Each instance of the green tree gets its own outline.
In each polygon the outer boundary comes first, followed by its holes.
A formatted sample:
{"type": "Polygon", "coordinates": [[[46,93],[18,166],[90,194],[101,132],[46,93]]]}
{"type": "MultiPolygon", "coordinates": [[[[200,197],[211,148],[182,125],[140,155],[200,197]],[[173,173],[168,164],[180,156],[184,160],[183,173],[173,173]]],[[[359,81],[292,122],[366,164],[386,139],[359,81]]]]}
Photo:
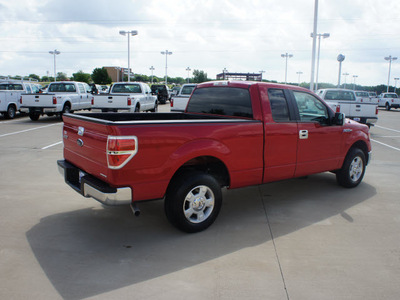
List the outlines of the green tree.
{"type": "Polygon", "coordinates": [[[111,78],[108,74],[107,69],[103,67],[104,68],[95,68],[92,73],[91,77],[94,83],[97,84],[103,84],[103,85],[112,83],[112,79],[111,78]]]}
{"type": "Polygon", "coordinates": [[[89,83],[91,78],[90,74],[86,73],[85,73],[81,70],[76,73],[73,73],[73,80],[75,81],[89,83]]]}
{"type": "Polygon", "coordinates": [[[30,74],[28,77],[32,79],[34,79],[40,81],[40,76],[39,76],[35,74],[30,74]]]}
{"type": "Polygon", "coordinates": [[[57,75],[56,80],[60,81],[64,81],[69,79],[68,78],[66,74],[62,72],[58,72],[57,75]]]}
{"type": "Polygon", "coordinates": [[[193,73],[193,82],[195,83],[199,83],[207,81],[209,81],[209,79],[207,77],[207,73],[201,70],[194,70],[193,73]]]}

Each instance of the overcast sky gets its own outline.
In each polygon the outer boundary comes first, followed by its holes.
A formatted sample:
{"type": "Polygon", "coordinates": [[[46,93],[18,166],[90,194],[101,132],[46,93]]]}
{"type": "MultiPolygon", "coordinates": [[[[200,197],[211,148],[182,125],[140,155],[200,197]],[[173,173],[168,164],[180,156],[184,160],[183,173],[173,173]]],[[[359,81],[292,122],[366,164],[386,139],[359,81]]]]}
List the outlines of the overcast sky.
{"type": "MultiPolygon", "coordinates": [[[[28,75],[32,73],[42,76],[54,73],[53,57],[47,52],[56,49],[62,53],[57,56],[57,72],[63,72],[70,76],[80,70],[90,74],[94,68],[105,66],[118,66],[127,67],[127,37],[119,35],[119,30],[137,30],[139,34],[131,38],[131,69],[136,73],[151,75],[150,67],[155,66],[154,74],[162,78],[165,74],[165,56],[159,52],[167,50],[174,53],[168,57],[168,75],[172,77],[188,77],[187,67],[204,71],[213,79],[225,68],[230,72],[254,72],[265,71],[262,78],[282,82],[285,77],[285,59],[280,56],[284,53],[294,54],[288,63],[288,82],[299,82],[298,72],[303,72],[299,81],[310,82],[312,39],[309,34],[313,31],[314,0],[283,0],[277,1],[263,0],[113,0],[80,1],[30,0],[0,0],[0,75],[28,75]]],[[[337,84],[339,67],[336,59],[339,53],[346,56],[342,66],[342,73],[350,73],[341,82],[353,83],[353,75],[358,75],[355,83],[363,85],[387,84],[389,63],[383,58],[390,55],[400,57],[400,1],[390,0],[319,0],[318,33],[330,33],[330,37],[321,41],[319,81],[337,84]]],[[[391,85],[394,77],[400,77],[400,59],[392,63],[391,85]]]]}

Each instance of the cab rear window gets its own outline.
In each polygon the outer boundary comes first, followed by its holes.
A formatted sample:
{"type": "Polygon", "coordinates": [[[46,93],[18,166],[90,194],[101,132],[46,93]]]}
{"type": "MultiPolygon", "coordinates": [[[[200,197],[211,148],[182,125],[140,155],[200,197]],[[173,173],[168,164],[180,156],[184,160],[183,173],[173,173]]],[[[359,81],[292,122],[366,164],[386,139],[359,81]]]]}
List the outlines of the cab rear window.
{"type": "Polygon", "coordinates": [[[250,94],[248,89],[228,87],[208,87],[197,89],[194,91],[187,107],[187,112],[194,113],[201,113],[221,115],[237,117],[253,118],[250,94]]]}

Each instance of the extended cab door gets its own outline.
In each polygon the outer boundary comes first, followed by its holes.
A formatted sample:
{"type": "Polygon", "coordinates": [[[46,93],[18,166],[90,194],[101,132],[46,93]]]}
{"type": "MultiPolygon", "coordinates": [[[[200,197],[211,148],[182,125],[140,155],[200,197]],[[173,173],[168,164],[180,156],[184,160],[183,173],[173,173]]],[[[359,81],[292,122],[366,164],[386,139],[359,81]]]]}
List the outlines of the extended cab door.
{"type": "Polygon", "coordinates": [[[264,100],[263,104],[266,118],[264,121],[265,143],[264,152],[264,175],[263,182],[268,182],[291,178],[294,176],[296,168],[298,137],[298,126],[295,111],[292,105],[287,101],[291,96],[287,89],[275,88],[267,88],[264,86],[260,86],[260,92],[262,99],[266,99],[268,94],[269,107],[264,100]],[[269,108],[271,111],[269,114],[269,108]]]}
{"type": "Polygon", "coordinates": [[[298,134],[297,157],[297,164],[295,174],[296,177],[326,171],[334,170],[339,168],[341,144],[342,146],[343,127],[338,125],[332,125],[331,120],[333,112],[319,99],[310,93],[292,90],[292,100],[298,112],[298,134]]]}

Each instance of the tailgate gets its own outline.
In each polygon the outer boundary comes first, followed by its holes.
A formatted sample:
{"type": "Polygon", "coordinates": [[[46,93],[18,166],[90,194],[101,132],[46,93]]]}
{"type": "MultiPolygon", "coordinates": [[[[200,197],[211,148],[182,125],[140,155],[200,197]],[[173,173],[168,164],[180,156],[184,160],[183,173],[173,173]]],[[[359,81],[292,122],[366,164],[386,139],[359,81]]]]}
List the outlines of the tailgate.
{"type": "Polygon", "coordinates": [[[20,97],[22,97],[22,101],[21,105],[24,107],[28,106],[31,107],[45,107],[54,106],[53,103],[53,97],[57,96],[56,95],[52,94],[27,94],[20,97]]]}
{"type": "Polygon", "coordinates": [[[63,129],[64,155],[64,159],[86,172],[102,180],[107,181],[108,173],[106,150],[108,133],[108,125],[69,117],[68,114],[63,117],[64,124],[63,129]]]}
{"type": "Polygon", "coordinates": [[[108,95],[104,96],[94,96],[94,98],[92,108],[129,108],[128,101],[129,96],[127,95],[108,95]]]}
{"type": "Polygon", "coordinates": [[[355,104],[351,104],[351,108],[350,115],[356,117],[376,117],[377,113],[376,106],[378,105],[371,103],[353,103],[355,104]]]}

